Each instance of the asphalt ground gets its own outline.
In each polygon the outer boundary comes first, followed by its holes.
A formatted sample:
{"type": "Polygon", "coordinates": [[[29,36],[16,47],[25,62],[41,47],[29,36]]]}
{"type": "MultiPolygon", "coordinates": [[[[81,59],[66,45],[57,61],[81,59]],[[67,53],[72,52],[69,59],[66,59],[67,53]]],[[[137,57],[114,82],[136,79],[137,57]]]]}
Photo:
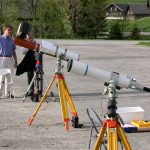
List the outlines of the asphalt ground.
{"type": "MultiPolygon", "coordinates": [[[[31,126],[26,123],[31,116],[39,103],[33,102],[28,96],[23,103],[23,96],[26,92],[28,87],[27,82],[27,77],[26,73],[20,76],[15,76],[15,69],[14,72],[14,81],[15,99],[3,98],[0,99],[0,150],[74,150],[87,150],[89,141],[91,123],[87,115],[86,108],[93,108],[99,115],[102,119],[106,112],[107,104],[107,95],[102,96],[101,94],[105,88],[104,83],[106,81],[101,81],[85,76],[80,76],[66,71],[67,62],[63,61],[64,68],[63,72],[67,86],[72,96],[73,102],[78,113],[79,118],[79,122],[83,124],[83,128],[79,129],[76,129],[71,126],[71,121],[69,124],[69,131],[65,130],[62,117],[62,113],[60,105],[56,83],[53,84],[52,90],[55,96],[55,102],[48,95],[47,99],[48,103],[43,102],[31,126]]],[[[149,47],[137,45],[138,41],[116,41],[94,40],[48,40],[58,44],[62,48],[67,49],[80,54],[80,61],[86,63],[90,66],[110,72],[115,71],[136,78],[139,83],[147,87],[150,87],[150,51],[149,47]]],[[[119,107],[134,107],[139,106],[144,109],[144,120],[150,120],[150,108],[149,110],[150,102],[149,93],[142,92],[123,88],[118,92],[117,105],[119,107]]],[[[138,132],[136,133],[126,133],[127,138],[133,150],[150,150],[150,132],[138,132]]],[[[45,77],[48,83],[52,79],[56,65],[56,58],[44,55],[43,64],[44,64],[43,69],[45,77]]],[[[17,51],[18,61],[20,62],[23,57],[19,47],[17,47],[17,51]]],[[[93,135],[91,147],[95,142],[96,139],[93,135]]],[[[71,113],[68,105],[68,113],[71,120],[71,113]]],[[[44,82],[44,90],[46,89],[46,85],[44,82]]]]}

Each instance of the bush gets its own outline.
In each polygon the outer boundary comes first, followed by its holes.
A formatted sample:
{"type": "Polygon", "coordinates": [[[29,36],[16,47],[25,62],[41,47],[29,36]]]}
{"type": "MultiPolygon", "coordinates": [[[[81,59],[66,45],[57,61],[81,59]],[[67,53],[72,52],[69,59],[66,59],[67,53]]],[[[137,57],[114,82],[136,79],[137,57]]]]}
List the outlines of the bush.
{"type": "Polygon", "coordinates": [[[121,27],[119,22],[115,22],[110,25],[110,29],[108,37],[110,39],[122,39],[123,37],[123,32],[121,31],[121,27]]]}
{"type": "Polygon", "coordinates": [[[132,29],[131,34],[130,36],[132,40],[133,39],[136,40],[141,39],[140,29],[135,25],[134,26],[132,29]]]}

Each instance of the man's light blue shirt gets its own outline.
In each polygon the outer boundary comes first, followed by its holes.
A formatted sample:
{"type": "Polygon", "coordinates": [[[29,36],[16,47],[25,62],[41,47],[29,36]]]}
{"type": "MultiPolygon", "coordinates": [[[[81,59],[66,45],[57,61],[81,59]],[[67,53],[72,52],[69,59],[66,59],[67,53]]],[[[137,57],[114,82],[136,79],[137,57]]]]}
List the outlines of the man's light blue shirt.
{"type": "Polygon", "coordinates": [[[6,37],[3,35],[1,35],[0,38],[0,56],[3,57],[1,56],[8,57],[12,57],[13,53],[13,51],[16,47],[14,43],[12,38],[10,37],[6,37]]]}

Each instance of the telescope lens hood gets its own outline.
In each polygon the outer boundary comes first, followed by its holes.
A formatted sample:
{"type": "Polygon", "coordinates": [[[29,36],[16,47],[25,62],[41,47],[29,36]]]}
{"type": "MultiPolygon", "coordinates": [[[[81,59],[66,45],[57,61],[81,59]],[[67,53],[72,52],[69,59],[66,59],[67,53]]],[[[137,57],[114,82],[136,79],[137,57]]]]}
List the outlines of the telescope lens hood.
{"type": "Polygon", "coordinates": [[[72,68],[73,62],[73,60],[71,59],[69,59],[67,65],[67,72],[70,72],[72,68]]]}
{"type": "Polygon", "coordinates": [[[150,92],[150,88],[146,87],[145,88],[144,86],[143,91],[148,92],[150,92]]]}

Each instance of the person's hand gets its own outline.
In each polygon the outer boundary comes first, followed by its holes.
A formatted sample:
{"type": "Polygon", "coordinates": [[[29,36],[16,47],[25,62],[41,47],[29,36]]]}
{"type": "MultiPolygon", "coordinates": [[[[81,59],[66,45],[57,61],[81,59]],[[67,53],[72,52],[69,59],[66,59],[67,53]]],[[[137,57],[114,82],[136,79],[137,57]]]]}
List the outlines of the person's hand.
{"type": "Polygon", "coordinates": [[[36,64],[35,67],[36,71],[40,71],[42,69],[42,65],[40,64],[36,64]]]}
{"type": "Polygon", "coordinates": [[[18,64],[16,61],[14,64],[14,68],[17,68],[18,64]]]}

